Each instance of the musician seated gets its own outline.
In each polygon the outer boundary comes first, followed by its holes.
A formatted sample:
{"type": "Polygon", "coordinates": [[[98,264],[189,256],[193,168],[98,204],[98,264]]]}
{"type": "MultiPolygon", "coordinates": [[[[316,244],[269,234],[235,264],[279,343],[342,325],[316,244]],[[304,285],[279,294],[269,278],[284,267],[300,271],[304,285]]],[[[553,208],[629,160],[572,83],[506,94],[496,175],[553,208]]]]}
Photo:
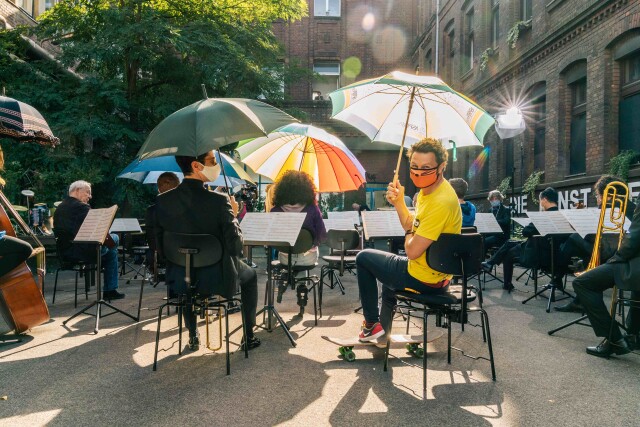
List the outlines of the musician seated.
{"type": "Polygon", "coordinates": [[[356,256],[357,276],[364,318],[359,340],[363,342],[373,341],[391,331],[393,307],[396,303],[395,292],[407,289],[424,294],[442,294],[448,292],[448,285],[452,276],[443,274],[434,270],[427,265],[425,253],[429,246],[443,233],[461,233],[462,215],[455,191],[443,176],[447,163],[448,154],[439,141],[431,138],[425,138],[411,147],[408,152],[410,164],[410,177],[415,186],[420,189],[414,214],[410,213],[404,200],[404,188],[397,180],[388,185],[386,198],[395,208],[401,223],[406,232],[404,246],[407,256],[401,256],[373,249],[363,250],[356,256]],[[378,311],[378,279],[382,284],[382,305],[380,313],[378,311]]]}
{"type": "MultiPolygon", "coordinates": [[[[221,241],[223,252],[222,261],[215,265],[198,269],[197,289],[202,296],[221,295],[228,298],[235,295],[239,283],[241,294],[243,316],[248,336],[243,338],[242,346],[247,345],[250,350],[260,345],[260,340],[254,336],[258,295],[256,271],[238,259],[242,254],[242,234],[237,219],[238,205],[234,198],[223,194],[209,191],[204,188],[204,183],[217,180],[222,168],[217,164],[213,150],[196,157],[176,156],[176,161],[184,175],[182,183],[172,190],[158,195],[156,199],[155,232],[158,251],[162,252],[163,231],[191,234],[207,234],[215,236],[221,241]]],[[[177,293],[183,294],[187,291],[184,279],[184,269],[168,262],[166,276],[167,284],[177,293]]],[[[194,351],[198,350],[200,342],[197,327],[197,320],[191,306],[187,305],[183,311],[185,324],[189,331],[189,348],[194,351]]]]}
{"type": "MultiPolygon", "coordinates": [[[[65,259],[74,262],[96,263],[96,259],[94,245],[73,242],[74,239],[84,220],[91,209],[89,202],[92,197],[91,183],[80,180],[72,183],[69,188],[68,195],[57,208],[54,214],[54,232],[58,247],[65,259]]],[[[103,298],[107,300],[115,300],[124,298],[125,294],[118,292],[118,243],[119,239],[116,234],[110,234],[108,238],[109,242],[101,247],[101,262],[104,272],[103,298]]]]}
{"type": "MultiPolygon", "coordinates": [[[[157,250],[155,235],[155,215],[156,205],[152,204],[147,208],[145,216],[145,232],[147,243],[149,247],[149,250],[147,254],[147,265],[153,265],[153,255],[157,250]]],[[[158,195],[162,194],[177,187],[180,183],[178,176],[172,172],[164,172],[158,177],[157,181],[158,195]]],[[[159,258],[158,261],[162,261],[159,258]]]]}
{"type": "MultiPolygon", "coordinates": [[[[525,251],[525,248],[531,237],[540,234],[532,223],[523,228],[522,236],[527,237],[527,241],[523,242],[512,240],[505,242],[493,255],[488,261],[482,263],[482,268],[486,271],[491,271],[495,265],[503,264],[504,279],[503,288],[509,292],[515,288],[512,282],[513,276],[513,267],[516,260],[520,259],[523,264],[528,265],[534,264],[534,260],[530,258],[538,255],[533,251],[525,251]]],[[[539,198],[540,205],[544,211],[557,211],[558,194],[555,189],[548,187],[540,193],[539,198]]],[[[562,286],[562,282],[556,286],[562,286]]]]}
{"type": "Polygon", "coordinates": [[[30,257],[33,250],[32,246],[26,242],[14,237],[6,235],[6,230],[0,231],[0,277],[4,276],[30,257]]]}
{"type": "Polygon", "coordinates": [[[615,253],[606,263],[588,271],[576,278],[573,283],[573,287],[589,319],[596,336],[603,338],[600,344],[586,349],[587,353],[599,357],[607,357],[613,354],[623,355],[634,349],[640,349],[640,307],[636,302],[629,309],[626,325],[627,329],[627,336],[623,337],[617,323],[611,328],[611,316],[603,300],[603,292],[617,285],[629,289],[635,289],[631,293],[631,297],[635,302],[640,301],[640,285],[637,280],[640,275],[640,204],[634,208],[631,226],[624,236],[619,248],[615,253]],[[611,330],[611,340],[608,339],[611,330]]]}
{"type": "Polygon", "coordinates": [[[487,236],[484,240],[485,251],[490,248],[500,246],[510,238],[511,216],[510,209],[506,206],[503,205],[504,197],[501,192],[497,190],[494,190],[489,193],[487,198],[491,206],[491,212],[503,231],[502,234],[487,236]]]}
{"type": "Polygon", "coordinates": [[[470,227],[474,226],[475,219],[476,209],[475,205],[470,202],[464,200],[464,198],[468,189],[468,183],[464,179],[460,178],[453,178],[449,180],[449,182],[453,188],[457,195],[460,206],[462,213],[462,227],[470,227]]]}
{"type": "MultiPolygon", "coordinates": [[[[583,267],[588,264],[592,254],[595,239],[595,235],[588,235],[584,237],[577,233],[572,233],[562,245],[560,249],[560,254],[558,262],[560,277],[568,273],[572,264],[572,259],[579,258],[583,267]]],[[[594,191],[598,208],[601,208],[602,196],[607,185],[615,181],[624,182],[621,178],[611,175],[602,175],[594,185],[594,191]]],[[[610,239],[601,239],[600,260],[608,260],[615,252],[617,248],[617,234],[613,245],[610,239]]],[[[575,298],[565,305],[553,307],[558,311],[563,312],[583,312],[583,308],[578,298],[575,298]]],[[[631,221],[635,205],[629,200],[626,214],[627,218],[631,221]]],[[[575,271],[585,270],[580,268],[575,271]]]]}

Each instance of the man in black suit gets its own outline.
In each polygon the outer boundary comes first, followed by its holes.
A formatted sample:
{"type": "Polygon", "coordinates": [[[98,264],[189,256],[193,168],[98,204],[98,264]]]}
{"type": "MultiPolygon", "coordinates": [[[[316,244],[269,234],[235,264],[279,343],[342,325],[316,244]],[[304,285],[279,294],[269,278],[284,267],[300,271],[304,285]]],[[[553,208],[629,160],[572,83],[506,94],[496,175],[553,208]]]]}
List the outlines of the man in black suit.
{"type": "MultiPolygon", "coordinates": [[[[163,231],[193,234],[209,234],[215,236],[220,240],[223,250],[222,261],[215,265],[196,269],[194,283],[197,283],[199,293],[206,295],[217,294],[227,298],[236,295],[238,282],[240,286],[243,314],[248,336],[243,338],[243,345],[247,345],[249,349],[259,346],[261,341],[254,336],[253,329],[255,325],[257,302],[257,277],[255,271],[238,259],[242,254],[242,235],[237,219],[238,205],[234,198],[226,195],[209,191],[204,188],[204,183],[214,181],[220,173],[220,168],[212,150],[197,157],[176,156],[176,160],[184,175],[184,179],[178,187],[160,195],[156,198],[155,230],[157,246],[161,254],[163,249],[163,231]]],[[[184,268],[168,263],[166,277],[168,285],[177,293],[184,293],[186,289],[184,278],[184,268]]],[[[184,319],[189,332],[189,348],[196,351],[199,347],[196,316],[188,306],[184,311],[184,319]]]]}
{"type": "MultiPolygon", "coordinates": [[[[504,280],[503,289],[510,291],[514,289],[514,285],[512,284],[513,268],[516,259],[520,259],[523,264],[528,265],[532,264],[533,258],[540,255],[526,250],[527,247],[533,247],[533,245],[527,246],[530,238],[540,233],[532,223],[523,228],[522,235],[528,238],[526,242],[510,240],[504,243],[488,261],[482,263],[482,268],[486,271],[491,271],[494,265],[503,264],[504,280]]],[[[555,189],[548,187],[540,193],[539,197],[540,205],[544,211],[557,211],[558,194],[555,189]]]]}
{"type": "Polygon", "coordinates": [[[627,319],[627,340],[624,339],[617,325],[613,325],[610,342],[608,338],[612,320],[609,312],[603,300],[603,292],[617,285],[626,290],[633,290],[630,297],[635,301],[640,300],[640,286],[639,282],[640,274],[640,204],[634,208],[632,221],[628,232],[623,238],[619,248],[615,253],[606,263],[586,272],[575,279],[572,285],[589,319],[596,336],[605,338],[596,346],[586,348],[587,353],[599,357],[607,357],[614,353],[620,355],[627,353],[640,344],[640,307],[636,304],[630,307],[627,319]]]}
{"type": "Polygon", "coordinates": [[[503,196],[498,190],[494,190],[489,193],[487,198],[491,205],[491,212],[503,231],[502,234],[487,236],[484,241],[485,250],[491,247],[498,247],[508,240],[510,236],[511,217],[509,208],[503,205],[503,196]]]}
{"type": "MultiPolygon", "coordinates": [[[[95,249],[93,245],[89,244],[74,243],[73,241],[84,220],[91,209],[89,202],[92,197],[91,184],[85,181],[80,180],[74,182],[70,185],[68,195],[57,208],[54,214],[54,231],[57,247],[62,253],[65,259],[74,262],[80,261],[90,263],[96,263],[95,249]]],[[[108,236],[109,244],[102,245],[101,252],[101,264],[104,269],[104,290],[103,297],[107,300],[114,300],[124,298],[125,294],[117,292],[118,284],[118,237],[115,233],[108,236]]]]}

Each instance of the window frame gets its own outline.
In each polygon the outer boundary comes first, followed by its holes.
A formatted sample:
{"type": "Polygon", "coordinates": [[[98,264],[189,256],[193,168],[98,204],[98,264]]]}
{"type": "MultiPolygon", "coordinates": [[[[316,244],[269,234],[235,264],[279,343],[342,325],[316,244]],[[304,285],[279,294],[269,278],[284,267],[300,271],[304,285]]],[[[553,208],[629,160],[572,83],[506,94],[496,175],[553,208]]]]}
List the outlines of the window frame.
{"type": "Polygon", "coordinates": [[[464,72],[472,70],[474,66],[473,62],[474,54],[474,41],[474,19],[475,19],[474,15],[475,11],[473,5],[465,12],[465,31],[464,38],[465,36],[464,47],[464,62],[466,60],[464,72]]]}
{"type": "Polygon", "coordinates": [[[313,14],[314,18],[341,18],[341,14],[342,0],[314,0],[314,10],[313,14]],[[337,14],[328,14],[331,10],[329,7],[332,1],[337,2],[337,14]],[[319,9],[316,5],[324,3],[324,9],[319,9]],[[324,10],[324,13],[318,13],[318,10],[324,10]]]}
{"type": "Polygon", "coordinates": [[[490,38],[489,36],[490,43],[490,47],[495,49],[498,45],[500,38],[500,22],[499,17],[500,13],[500,2],[497,0],[491,0],[491,8],[490,15],[491,13],[490,28],[490,38]]]}
{"type": "Polygon", "coordinates": [[[569,152],[569,175],[576,175],[586,173],[586,153],[587,143],[586,139],[587,101],[588,90],[586,77],[582,77],[569,84],[570,96],[570,117],[569,140],[569,144],[568,148],[569,152]],[[582,119],[584,117],[585,126],[584,137],[582,143],[583,146],[581,152],[584,152],[584,160],[580,159],[582,164],[584,164],[583,170],[572,170],[574,163],[574,159],[571,154],[574,143],[572,136],[575,129],[574,127],[577,121],[582,119]],[[584,91],[584,100],[580,99],[578,95],[583,93],[584,91]]]}
{"type": "Polygon", "coordinates": [[[532,0],[520,0],[520,20],[526,22],[532,19],[532,0]]]}

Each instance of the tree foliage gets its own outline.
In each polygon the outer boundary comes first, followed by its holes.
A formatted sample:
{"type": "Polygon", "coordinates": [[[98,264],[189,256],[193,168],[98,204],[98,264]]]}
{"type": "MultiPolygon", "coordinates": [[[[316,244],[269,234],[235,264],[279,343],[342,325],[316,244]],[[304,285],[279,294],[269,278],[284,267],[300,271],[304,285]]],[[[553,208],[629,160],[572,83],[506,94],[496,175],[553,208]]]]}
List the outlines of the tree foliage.
{"type": "Polygon", "coordinates": [[[283,98],[281,82],[296,77],[300,71],[283,65],[281,48],[272,32],[273,20],[297,20],[306,13],[307,3],[303,0],[64,0],[41,16],[37,28],[0,32],[0,85],[7,87],[7,95],[33,105],[41,112],[63,144],[54,151],[2,142],[7,159],[6,176],[10,195],[22,188],[33,188],[42,201],[52,202],[61,198],[70,182],[77,179],[86,179],[99,185],[94,192],[98,205],[117,203],[132,203],[151,194],[138,184],[114,180],[117,173],[132,160],[146,136],[165,116],[202,98],[200,84],[205,83],[210,97],[262,97],[277,105],[283,98]],[[60,51],[57,57],[59,63],[34,58],[28,49],[23,34],[56,44],[60,51]],[[64,68],[72,69],[75,74],[65,72],[64,68]]]}

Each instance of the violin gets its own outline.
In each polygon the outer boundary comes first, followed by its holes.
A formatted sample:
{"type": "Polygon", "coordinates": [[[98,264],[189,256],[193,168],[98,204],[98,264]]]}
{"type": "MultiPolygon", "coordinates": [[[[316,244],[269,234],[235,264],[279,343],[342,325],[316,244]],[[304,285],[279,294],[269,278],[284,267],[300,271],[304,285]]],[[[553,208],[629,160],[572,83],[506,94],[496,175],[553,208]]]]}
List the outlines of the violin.
{"type": "Polygon", "coordinates": [[[46,322],[50,319],[48,308],[43,296],[44,278],[46,267],[45,249],[43,245],[9,202],[4,194],[0,189],[0,230],[5,231],[8,236],[16,237],[16,233],[11,221],[11,217],[15,220],[22,230],[33,238],[35,248],[30,257],[36,257],[36,267],[39,284],[35,281],[33,273],[25,261],[20,264],[10,272],[0,277],[0,316],[4,318],[9,328],[13,329],[17,335],[46,322]]]}

